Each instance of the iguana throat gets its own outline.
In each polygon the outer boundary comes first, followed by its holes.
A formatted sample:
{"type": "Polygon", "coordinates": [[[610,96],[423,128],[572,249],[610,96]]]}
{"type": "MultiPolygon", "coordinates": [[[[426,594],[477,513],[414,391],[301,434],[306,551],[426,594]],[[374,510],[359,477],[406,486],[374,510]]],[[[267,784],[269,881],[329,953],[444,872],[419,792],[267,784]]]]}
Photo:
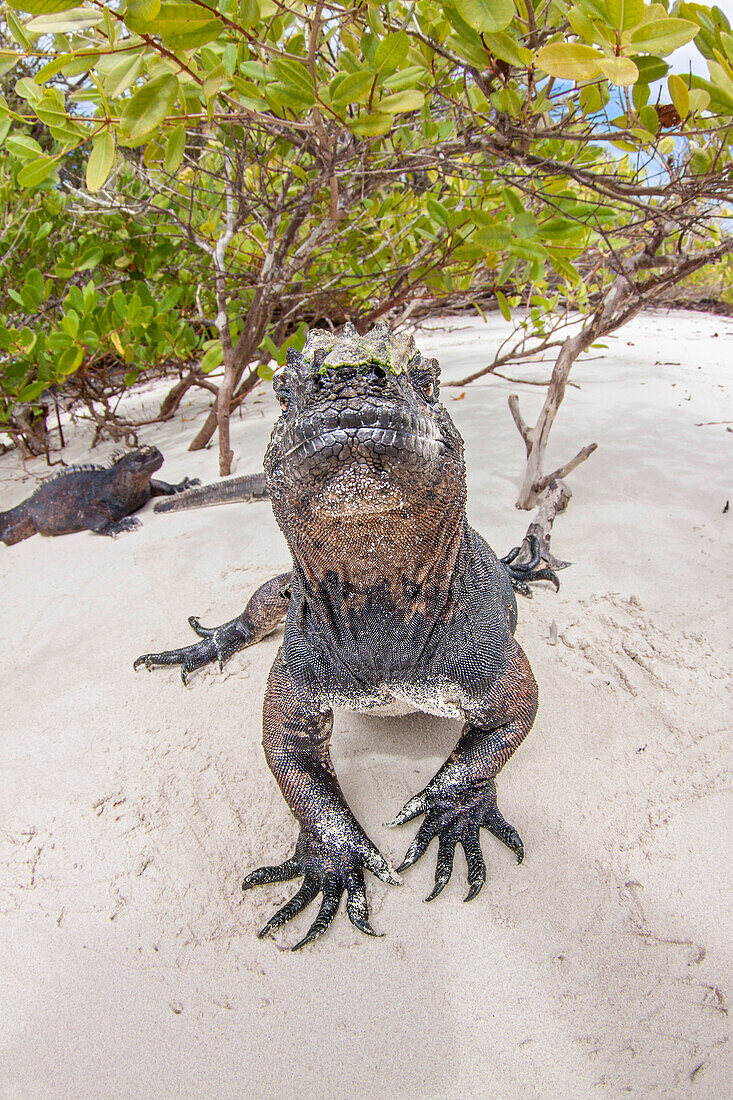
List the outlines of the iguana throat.
{"type": "Polygon", "coordinates": [[[333,573],[344,584],[362,591],[383,581],[391,589],[404,583],[423,584],[431,579],[437,564],[443,581],[450,558],[454,561],[465,517],[465,472],[462,441],[445,409],[438,403],[439,371],[437,360],[422,358],[411,337],[394,338],[387,325],[378,325],[362,338],[348,325],[340,337],[318,330],[311,331],[302,354],[290,353],[285,368],[274,377],[283,412],[275,426],[265,458],[265,472],[276,518],[291,546],[294,557],[314,580],[333,573]]]}

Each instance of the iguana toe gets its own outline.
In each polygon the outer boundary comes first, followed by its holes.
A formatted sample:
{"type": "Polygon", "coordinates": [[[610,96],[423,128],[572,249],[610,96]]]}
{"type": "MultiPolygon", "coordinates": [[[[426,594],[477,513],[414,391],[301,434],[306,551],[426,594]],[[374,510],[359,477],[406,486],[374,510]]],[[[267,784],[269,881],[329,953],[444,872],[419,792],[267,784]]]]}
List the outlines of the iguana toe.
{"type": "Polygon", "coordinates": [[[479,828],[486,828],[516,854],[518,863],[522,862],[524,851],[522,842],[516,830],[506,822],[496,806],[495,786],[492,782],[480,792],[471,792],[470,788],[430,787],[411,799],[394,821],[399,825],[424,812],[425,817],[398,870],[402,872],[418,861],[434,838],[438,837],[438,851],[433,889],[425,900],[429,902],[439,895],[450,880],[456,846],[460,843],[466,856],[469,890],[465,900],[470,901],[481,891],[486,879],[486,868],[479,840],[479,828]]]}
{"type": "Polygon", "coordinates": [[[297,916],[321,893],[322,897],[318,913],[305,935],[291,949],[298,950],[322,936],[330,926],[338,910],[341,898],[346,893],[346,913],[353,926],[366,935],[379,936],[370,923],[367,898],[363,872],[365,867],[383,880],[394,884],[398,882],[385,860],[358,827],[346,821],[340,836],[321,839],[313,830],[301,830],[294,857],[279,866],[268,866],[253,871],[243,882],[242,889],[284,881],[303,875],[303,881],[299,889],[267,922],[257,935],[264,937],[297,916]]]}

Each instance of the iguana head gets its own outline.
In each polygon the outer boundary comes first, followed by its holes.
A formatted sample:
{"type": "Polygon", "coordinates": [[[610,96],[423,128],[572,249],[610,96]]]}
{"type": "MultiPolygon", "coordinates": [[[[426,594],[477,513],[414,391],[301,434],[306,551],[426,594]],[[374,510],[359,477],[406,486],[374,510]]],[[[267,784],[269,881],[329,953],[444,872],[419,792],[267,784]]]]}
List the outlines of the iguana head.
{"type": "Polygon", "coordinates": [[[161,452],[154,446],[142,446],[126,452],[115,458],[113,463],[115,470],[126,474],[150,476],[163,465],[164,458],[161,452]]]}
{"type": "Polygon", "coordinates": [[[265,456],[265,470],[276,515],[290,514],[290,527],[294,510],[308,513],[311,521],[317,514],[345,519],[426,508],[439,514],[442,502],[462,508],[465,501],[463,442],[446,410],[439,402],[439,361],[422,357],[411,336],[394,336],[387,324],[378,324],[362,337],[349,323],[339,336],[317,328],[310,332],[302,353],[288,352],[286,367],[276,373],[273,381],[282,409],[265,456]]]}

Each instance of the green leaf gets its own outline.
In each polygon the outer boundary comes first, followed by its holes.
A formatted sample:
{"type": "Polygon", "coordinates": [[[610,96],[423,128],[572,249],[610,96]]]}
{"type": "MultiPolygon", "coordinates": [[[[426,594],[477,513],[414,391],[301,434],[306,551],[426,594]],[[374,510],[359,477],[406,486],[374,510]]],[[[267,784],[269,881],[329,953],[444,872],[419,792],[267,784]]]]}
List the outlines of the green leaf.
{"type": "Polygon", "coordinates": [[[685,119],[690,111],[690,94],[686,83],[679,75],[671,74],[668,78],[668,87],[671,99],[681,119],[685,119]]]}
{"type": "Polygon", "coordinates": [[[160,0],[127,0],[126,9],[126,15],[130,15],[134,18],[144,20],[148,22],[154,19],[158,14],[160,10],[161,4],[160,0]]]}
{"type": "Polygon", "coordinates": [[[699,31],[699,27],[691,21],[677,18],[663,18],[653,20],[637,28],[631,33],[630,40],[631,44],[635,49],[648,53],[668,54],[692,40],[699,31]]]}
{"type": "Polygon", "coordinates": [[[102,80],[102,91],[111,99],[119,97],[133,84],[139,79],[143,72],[143,56],[139,53],[124,56],[116,61],[116,63],[104,76],[102,80]]]}
{"type": "Polygon", "coordinates": [[[726,69],[717,62],[709,60],[708,65],[711,81],[713,85],[722,90],[729,99],[733,98],[733,80],[726,69]]]}
{"type": "Polygon", "coordinates": [[[638,68],[630,58],[622,56],[606,57],[599,61],[599,65],[604,75],[616,86],[626,86],[635,84],[639,75],[638,68]]]}
{"type": "Polygon", "coordinates": [[[88,189],[93,192],[99,190],[107,180],[112,170],[115,156],[115,143],[113,135],[107,130],[93,138],[92,149],[86,168],[86,184],[88,189]]]}
{"type": "Polygon", "coordinates": [[[135,142],[155,130],[171,110],[178,91],[178,80],[173,74],[167,73],[150,81],[138,90],[127,103],[120,117],[120,131],[123,138],[130,142],[135,142]]]}
{"type": "Polygon", "coordinates": [[[204,81],[202,88],[203,99],[207,101],[214,97],[226,78],[226,73],[222,64],[219,64],[209,73],[204,81]]]}
{"type": "Polygon", "coordinates": [[[124,16],[126,26],[135,33],[159,35],[166,46],[175,49],[183,49],[196,48],[216,38],[222,31],[223,25],[216,17],[216,12],[206,7],[191,3],[162,3],[156,17],[150,18],[135,14],[128,9],[124,16]]]}
{"type": "Polygon", "coordinates": [[[23,55],[16,50],[0,49],[0,76],[3,76],[10,72],[21,59],[23,55]]]}
{"type": "Polygon", "coordinates": [[[176,172],[182,161],[185,150],[186,136],[185,126],[182,124],[172,130],[167,139],[164,158],[164,166],[166,171],[172,174],[176,172]]]}
{"type": "Polygon", "coordinates": [[[277,80],[298,88],[313,98],[315,93],[315,87],[310,73],[303,63],[283,58],[274,58],[271,63],[271,69],[277,80]]]}
{"type": "Polygon", "coordinates": [[[311,107],[316,102],[314,93],[305,90],[298,86],[277,81],[273,81],[266,86],[265,93],[265,98],[276,106],[281,107],[287,107],[297,112],[311,107]]]}
{"type": "Polygon", "coordinates": [[[545,72],[554,77],[581,82],[598,78],[604,74],[599,62],[607,59],[601,51],[589,46],[574,42],[554,42],[541,47],[535,58],[536,65],[545,72]]]}
{"type": "Polygon", "coordinates": [[[9,132],[11,125],[11,120],[9,116],[0,119],[0,147],[4,142],[6,137],[9,132]]]}
{"type": "Polygon", "coordinates": [[[48,14],[66,10],[76,6],[78,0],[15,0],[13,7],[34,15],[48,14]]]}
{"type": "Polygon", "coordinates": [[[261,17],[260,5],[257,0],[239,0],[239,21],[243,27],[248,28],[253,26],[258,23],[261,17]]]}
{"type": "Polygon", "coordinates": [[[494,225],[477,230],[470,239],[472,243],[476,244],[486,251],[494,252],[497,251],[502,251],[508,247],[512,239],[512,235],[508,226],[504,224],[494,225]]]}
{"type": "Polygon", "coordinates": [[[524,213],[524,207],[519,194],[514,188],[508,187],[502,188],[502,197],[507,210],[515,216],[524,213]]]}
{"type": "Polygon", "coordinates": [[[44,390],[48,388],[48,384],[44,381],[37,381],[25,387],[19,392],[18,397],[21,402],[27,403],[31,403],[39,397],[44,390]]]}
{"type": "Polygon", "coordinates": [[[353,133],[358,137],[362,137],[379,136],[389,131],[393,123],[393,118],[391,114],[387,114],[376,112],[363,115],[356,119],[349,122],[349,126],[353,133]]]}
{"type": "Polygon", "coordinates": [[[513,0],[454,0],[453,6],[461,17],[477,31],[492,33],[502,30],[507,27],[512,20],[515,10],[513,0]]]}
{"type": "Polygon", "coordinates": [[[536,241],[524,240],[513,240],[509,245],[509,250],[518,257],[532,261],[545,259],[548,255],[546,250],[543,245],[536,241]]]}
{"type": "Polygon", "coordinates": [[[434,198],[428,197],[427,202],[427,207],[433,220],[444,226],[448,225],[449,211],[444,205],[434,198]]]}
{"type": "Polygon", "coordinates": [[[53,33],[72,34],[95,26],[103,20],[104,13],[98,10],[81,7],[72,7],[56,14],[36,16],[25,24],[27,30],[39,35],[53,33]]]}
{"type": "Polygon", "coordinates": [[[223,362],[223,351],[221,343],[218,339],[214,341],[209,341],[204,345],[207,349],[204,354],[201,360],[200,366],[203,373],[209,373],[221,366],[223,362]]]}
{"type": "Polygon", "coordinates": [[[639,81],[646,84],[650,84],[665,77],[669,70],[669,66],[662,58],[651,56],[633,55],[631,59],[636,65],[639,72],[639,81]]]}
{"type": "Polygon", "coordinates": [[[333,106],[343,106],[365,101],[369,96],[376,74],[367,70],[361,70],[356,72],[344,74],[338,74],[331,82],[329,86],[330,101],[333,106]]]}
{"type": "Polygon", "coordinates": [[[510,35],[504,32],[497,32],[493,34],[484,33],[482,36],[485,46],[497,57],[516,67],[526,67],[531,61],[532,55],[531,51],[522,46],[510,35]]]}
{"type": "Polygon", "coordinates": [[[32,104],[36,103],[42,98],[43,92],[30,77],[22,77],[15,83],[14,90],[19,96],[32,104]]]}
{"type": "Polygon", "coordinates": [[[389,114],[407,113],[422,107],[425,101],[425,96],[420,90],[405,90],[384,97],[378,104],[380,112],[385,112],[389,114]]]}
{"type": "Polygon", "coordinates": [[[504,294],[496,288],[494,292],[501,313],[505,320],[511,321],[511,310],[508,302],[504,294]]]}
{"type": "Polygon", "coordinates": [[[41,271],[37,268],[32,268],[25,275],[24,285],[33,288],[37,295],[39,303],[45,297],[45,282],[41,271]]]}
{"type": "Polygon", "coordinates": [[[534,216],[531,212],[524,212],[515,216],[512,222],[512,228],[515,235],[520,238],[527,239],[535,236],[538,228],[536,220],[534,216]]]}
{"type": "Polygon", "coordinates": [[[409,48],[409,37],[404,30],[388,35],[381,39],[377,45],[374,57],[375,67],[382,73],[391,73],[398,69],[406,59],[409,48]]]}
{"type": "Polygon", "coordinates": [[[58,163],[58,157],[51,158],[43,156],[26,164],[20,171],[17,178],[19,185],[25,188],[31,188],[36,186],[50,176],[56,168],[58,163]]]}
{"type": "Polygon", "coordinates": [[[606,6],[612,26],[620,30],[627,30],[636,26],[640,23],[644,14],[644,0],[606,0],[606,6]]]}
{"type": "Polygon", "coordinates": [[[13,134],[6,139],[6,148],[14,155],[23,158],[35,158],[42,155],[42,148],[36,140],[25,134],[13,134]]]}
{"type": "MultiPolygon", "coordinates": [[[[707,109],[710,104],[710,94],[703,89],[698,89],[700,88],[689,91],[689,108],[690,112],[695,113],[699,111],[707,109]]],[[[2,140],[0,137],[0,145],[2,140]]]]}
{"type": "Polygon", "coordinates": [[[97,266],[104,259],[104,253],[102,248],[97,245],[92,245],[86,248],[76,266],[77,271],[89,270],[97,266]]]}
{"type": "Polygon", "coordinates": [[[646,105],[638,110],[639,119],[644,130],[652,134],[656,134],[659,128],[659,117],[653,105],[646,105]]]}
{"type": "Polygon", "coordinates": [[[692,154],[690,161],[690,166],[692,174],[697,175],[703,175],[708,172],[711,162],[711,157],[710,153],[702,150],[695,150],[692,154]]]}
{"type": "Polygon", "coordinates": [[[84,349],[79,347],[70,347],[60,356],[57,362],[57,369],[63,378],[75,372],[83,361],[84,355],[84,349]]]}

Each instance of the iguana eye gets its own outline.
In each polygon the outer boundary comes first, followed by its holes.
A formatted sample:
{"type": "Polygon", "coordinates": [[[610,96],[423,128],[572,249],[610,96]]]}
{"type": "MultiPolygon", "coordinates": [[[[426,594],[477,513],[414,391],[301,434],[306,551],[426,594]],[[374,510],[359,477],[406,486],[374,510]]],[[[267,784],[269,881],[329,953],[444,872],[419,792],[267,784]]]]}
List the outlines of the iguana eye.
{"type": "Polygon", "coordinates": [[[427,382],[424,387],[424,392],[426,397],[431,398],[434,393],[434,386],[432,382],[427,382]]]}
{"type": "Polygon", "coordinates": [[[280,405],[283,410],[286,410],[289,402],[287,394],[281,392],[278,396],[278,400],[280,405]]]}

